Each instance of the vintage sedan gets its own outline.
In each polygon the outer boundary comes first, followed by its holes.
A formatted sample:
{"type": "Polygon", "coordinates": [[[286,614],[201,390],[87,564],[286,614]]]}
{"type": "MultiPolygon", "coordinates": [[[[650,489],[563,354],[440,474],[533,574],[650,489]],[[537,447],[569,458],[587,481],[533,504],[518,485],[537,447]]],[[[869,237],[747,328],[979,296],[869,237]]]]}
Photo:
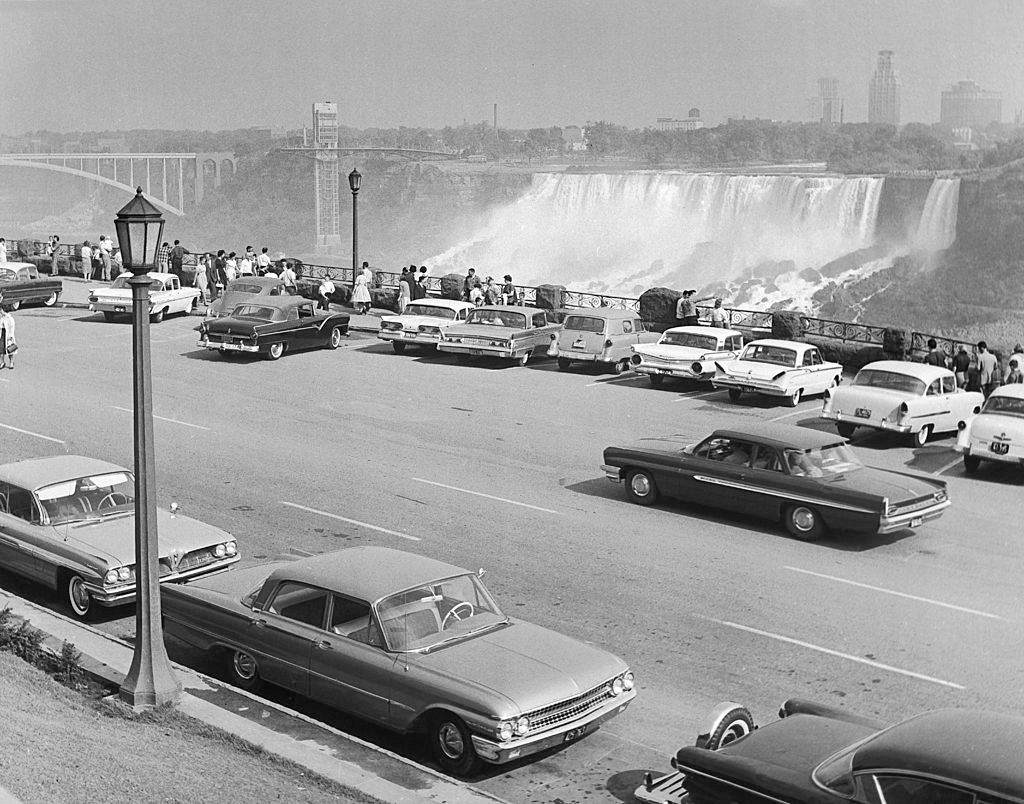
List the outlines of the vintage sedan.
{"type": "Polygon", "coordinates": [[[890,726],[851,714],[843,709],[791,698],[782,705],[778,720],[755,729],[746,708],[726,703],[718,711],[732,707],[723,718],[717,712],[712,724],[727,737],[715,743],[715,733],[698,736],[697,745],[682,747],[672,759],[676,772],[648,782],[635,793],[639,801],[714,804],[721,802],[820,804],[1024,804],[1024,764],[1019,760],[1024,746],[1024,718],[1004,713],[964,709],[947,709],[924,712],[890,726]]]}
{"type": "Polygon", "coordinates": [[[653,343],[659,336],[649,331],[636,311],[607,308],[572,312],[564,317],[563,327],[549,349],[549,356],[557,358],[559,370],[568,370],[574,362],[581,362],[610,368],[617,375],[628,369],[630,356],[637,345],[653,343]]]}
{"type": "Polygon", "coordinates": [[[438,347],[440,351],[454,353],[461,360],[468,361],[471,357],[480,356],[504,358],[518,365],[525,365],[532,354],[544,355],[548,352],[562,325],[548,316],[548,311],[530,307],[493,305],[479,307],[469,312],[465,323],[451,326],[443,332],[438,347]]]}
{"type": "Polygon", "coordinates": [[[23,304],[39,303],[49,307],[55,305],[63,290],[62,280],[52,277],[42,277],[34,264],[22,262],[0,263],[0,292],[3,296],[4,306],[11,310],[16,310],[23,304]]]}
{"type": "Polygon", "coordinates": [[[712,380],[717,373],[716,364],[735,360],[743,347],[743,334],[735,330],[704,326],[680,326],[666,330],[656,344],[633,347],[630,367],[635,372],[648,375],[652,386],[659,387],[666,378],[675,378],[700,381],[712,380]]]}
{"type": "Polygon", "coordinates": [[[955,374],[944,367],[901,361],[877,361],[864,366],[849,384],[826,392],[821,417],[835,421],[838,433],[849,439],[858,426],[910,435],[917,446],[923,446],[931,434],[956,430],[981,408],[985,397],[979,392],[970,392],[957,388],[955,374]]]}
{"type": "Polygon", "coordinates": [[[986,401],[979,414],[969,419],[959,431],[955,450],[962,454],[965,471],[972,473],[977,471],[983,461],[989,461],[1024,466],[1024,384],[1012,384],[995,388],[986,401]]]}
{"type": "Polygon", "coordinates": [[[287,351],[326,347],[331,350],[339,348],[348,334],[350,315],[343,313],[318,311],[313,301],[297,296],[268,296],[256,302],[237,305],[230,316],[205,320],[196,328],[199,333],[199,346],[225,354],[258,353],[271,360],[277,360],[287,351]]]}
{"type": "Polygon", "coordinates": [[[220,578],[162,590],[165,633],[222,658],[234,683],[251,690],[262,680],[399,732],[423,732],[438,763],[450,774],[469,775],[479,762],[501,764],[577,740],[626,709],[636,694],[633,675],[624,661],[602,649],[504,614],[477,574],[440,561],[388,548],[362,546],[295,560],[256,565],[220,578]]]}
{"type": "MultiPolygon", "coordinates": [[[[200,292],[197,288],[182,287],[178,275],[168,273],[150,272],[149,313],[152,321],[161,322],[165,316],[177,313],[189,314],[197,309],[200,292]]],[[[109,286],[90,289],[88,298],[90,310],[102,312],[107,321],[112,321],[117,315],[131,315],[133,306],[132,289],[128,282],[131,275],[126,273],[118,276],[109,286]]]]}
{"type": "Polygon", "coordinates": [[[686,446],[673,439],[648,439],[632,446],[605,448],[602,469],[613,482],[625,481],[626,495],[634,504],[653,505],[662,495],[688,502],[782,521],[791,535],[800,540],[814,540],[833,530],[883,534],[914,527],[940,516],[949,505],[945,482],[936,478],[864,466],[843,437],[810,429],[779,424],[753,424],[742,427],[718,429],[695,445],[686,446]]]}
{"type": "MultiPolygon", "coordinates": [[[[24,460],[0,466],[0,566],[61,592],[75,617],[84,618],[93,610],[92,604],[111,606],[135,601],[135,563],[134,476],[129,470],[98,459],[69,455],[24,460]]],[[[235,539],[226,532],[180,514],[157,509],[160,582],[183,581],[225,570],[239,560],[235,539]]]]}
{"type": "Polygon", "coordinates": [[[790,406],[795,407],[805,395],[822,393],[841,382],[843,369],[840,364],[824,361],[818,348],[812,345],[793,341],[770,339],[749,342],[735,361],[716,361],[716,373],[711,382],[716,389],[727,388],[730,400],[737,401],[743,393],[754,393],[785,398],[790,406]]]}
{"type": "Polygon", "coordinates": [[[426,297],[409,303],[402,315],[383,316],[377,338],[390,342],[395,353],[402,354],[408,346],[422,346],[435,350],[441,338],[441,332],[451,326],[465,321],[469,312],[475,309],[475,305],[469,302],[438,298],[426,297]]]}
{"type": "Polygon", "coordinates": [[[279,278],[269,276],[265,277],[247,276],[229,281],[222,294],[207,307],[206,316],[210,318],[226,317],[231,314],[239,304],[248,303],[256,303],[263,297],[272,297],[288,295],[284,285],[279,278]]]}

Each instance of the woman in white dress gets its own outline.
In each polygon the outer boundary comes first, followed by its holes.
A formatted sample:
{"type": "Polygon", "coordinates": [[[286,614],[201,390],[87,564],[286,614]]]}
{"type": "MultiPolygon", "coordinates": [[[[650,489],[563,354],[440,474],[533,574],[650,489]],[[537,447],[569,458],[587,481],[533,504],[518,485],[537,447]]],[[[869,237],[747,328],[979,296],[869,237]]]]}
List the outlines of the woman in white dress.
{"type": "Polygon", "coordinates": [[[355,278],[352,298],[352,302],[358,313],[363,314],[368,314],[371,307],[371,296],[369,290],[369,286],[372,279],[372,273],[365,262],[362,270],[355,278]]]}

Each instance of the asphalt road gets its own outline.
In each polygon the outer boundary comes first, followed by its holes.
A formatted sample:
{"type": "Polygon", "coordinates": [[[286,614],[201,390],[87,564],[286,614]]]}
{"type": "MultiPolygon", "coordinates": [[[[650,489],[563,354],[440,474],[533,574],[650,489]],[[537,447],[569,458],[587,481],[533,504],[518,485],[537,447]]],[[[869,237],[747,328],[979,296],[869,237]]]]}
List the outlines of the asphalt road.
{"type": "MultiPolygon", "coordinates": [[[[701,731],[708,711],[723,699],[748,704],[758,721],[770,720],[785,697],[809,697],[889,722],[930,707],[979,706],[1024,713],[1021,516],[1023,473],[995,468],[966,479],[948,436],[917,450],[890,436],[859,432],[853,439],[864,462],[947,478],[953,503],[944,517],[913,532],[806,544],[788,538],[781,526],[670,502],[647,510],[633,505],[599,470],[604,446],[665,433],[696,440],[716,426],[771,419],[820,429],[818,398],[792,409],[751,398],[732,405],[724,393],[679,384],[653,390],[645,377],[558,371],[551,360],[514,368],[480,362],[463,365],[446,356],[397,355],[371,336],[354,334],[342,350],[288,354],[278,362],[215,356],[197,348],[193,319],[173,318],[152,327],[158,501],[234,533],[246,562],[294,549],[317,552],[358,544],[382,544],[489,571],[485,580],[507,612],[601,645],[624,657],[637,673],[639,696],[629,711],[584,740],[552,754],[480,776],[476,784],[513,802],[626,802],[644,770],[667,770],[670,753],[701,731]]],[[[20,348],[17,370],[0,372],[0,462],[48,454],[77,453],[132,464],[131,326],[82,311],[27,309],[16,312],[20,348]]],[[[417,757],[417,747],[321,711],[332,722],[417,757]]],[[[102,619],[101,627],[128,637],[134,622],[120,610],[102,619]]]]}

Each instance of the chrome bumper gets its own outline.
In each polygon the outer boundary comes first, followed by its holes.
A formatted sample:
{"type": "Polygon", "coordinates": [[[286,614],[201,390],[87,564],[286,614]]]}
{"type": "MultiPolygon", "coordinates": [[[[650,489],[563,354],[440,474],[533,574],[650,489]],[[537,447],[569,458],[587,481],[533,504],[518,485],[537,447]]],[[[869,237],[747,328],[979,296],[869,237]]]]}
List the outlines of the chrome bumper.
{"type": "Polygon", "coordinates": [[[498,347],[448,342],[442,340],[437,345],[438,351],[475,356],[509,358],[516,358],[529,351],[532,347],[514,349],[498,347]]]}
{"type": "Polygon", "coordinates": [[[709,375],[703,373],[699,374],[695,374],[689,367],[683,368],[660,367],[641,365],[630,365],[631,370],[637,373],[649,375],[671,376],[680,378],[697,380],[709,378],[709,375]]]}
{"type": "Polygon", "coordinates": [[[602,464],[600,468],[611,481],[618,482],[622,481],[621,471],[620,467],[602,464]]]}
{"type": "Polygon", "coordinates": [[[426,344],[437,345],[440,341],[440,335],[427,333],[415,332],[400,330],[396,331],[380,330],[378,333],[378,338],[386,341],[395,341],[413,344],[426,344]],[[412,338],[407,336],[412,334],[412,338]]]}
{"type": "Polygon", "coordinates": [[[248,344],[220,343],[206,340],[200,340],[197,345],[212,350],[249,352],[254,353],[259,351],[259,346],[248,344]]]}
{"type": "Polygon", "coordinates": [[[755,393],[772,396],[789,396],[793,393],[795,389],[791,390],[782,388],[780,386],[748,380],[743,381],[731,378],[716,377],[712,379],[713,388],[718,389],[729,389],[734,388],[746,393],[755,393]]]}
{"type": "Polygon", "coordinates": [[[897,515],[892,517],[881,516],[878,533],[885,534],[911,527],[916,527],[924,522],[940,517],[945,509],[950,506],[950,501],[947,499],[928,508],[897,515]]]}
{"type": "MultiPolygon", "coordinates": [[[[113,587],[104,587],[86,583],[85,586],[93,600],[99,605],[109,607],[131,603],[136,600],[136,585],[135,581],[113,587]]],[[[214,563],[178,573],[170,573],[159,578],[160,583],[171,583],[182,582],[204,576],[210,576],[227,571],[231,566],[239,561],[240,556],[236,555],[214,563]]]]}
{"type": "Polygon", "coordinates": [[[848,423],[852,425],[906,434],[912,432],[912,427],[907,424],[903,424],[889,421],[885,419],[880,420],[868,419],[847,415],[841,412],[827,411],[822,411],[821,418],[839,422],[848,423]]]}

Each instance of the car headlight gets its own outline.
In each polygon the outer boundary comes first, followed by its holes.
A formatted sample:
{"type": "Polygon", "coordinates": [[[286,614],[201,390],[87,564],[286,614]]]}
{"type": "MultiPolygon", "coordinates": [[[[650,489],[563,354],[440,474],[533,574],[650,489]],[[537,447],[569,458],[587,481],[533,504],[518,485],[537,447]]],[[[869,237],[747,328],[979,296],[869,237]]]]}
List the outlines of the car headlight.
{"type": "Polygon", "coordinates": [[[226,554],[230,556],[237,554],[237,543],[234,541],[230,541],[225,543],[226,554]]]}
{"type": "Polygon", "coordinates": [[[131,571],[129,567],[126,566],[118,568],[117,573],[118,580],[122,581],[126,581],[130,579],[131,575],[131,571]]]}
{"type": "Polygon", "coordinates": [[[529,718],[523,715],[522,717],[518,718],[515,724],[515,734],[518,736],[523,736],[528,733],[530,725],[529,718]]]}
{"type": "Polygon", "coordinates": [[[514,726],[512,722],[508,721],[501,721],[497,730],[497,735],[500,741],[505,742],[511,740],[514,732],[514,726]]]}
{"type": "Polygon", "coordinates": [[[616,697],[622,693],[624,689],[623,679],[621,677],[617,677],[611,682],[610,691],[612,696],[616,697]]]}
{"type": "Polygon", "coordinates": [[[117,569],[111,569],[105,574],[104,579],[104,584],[113,584],[117,582],[117,569]]]}
{"type": "Polygon", "coordinates": [[[227,553],[226,552],[226,547],[224,543],[219,543],[214,548],[214,555],[219,558],[225,557],[227,553]]]}
{"type": "Polygon", "coordinates": [[[635,683],[634,679],[634,675],[632,671],[628,671],[622,676],[623,684],[623,688],[625,691],[629,691],[633,689],[635,683]]]}

